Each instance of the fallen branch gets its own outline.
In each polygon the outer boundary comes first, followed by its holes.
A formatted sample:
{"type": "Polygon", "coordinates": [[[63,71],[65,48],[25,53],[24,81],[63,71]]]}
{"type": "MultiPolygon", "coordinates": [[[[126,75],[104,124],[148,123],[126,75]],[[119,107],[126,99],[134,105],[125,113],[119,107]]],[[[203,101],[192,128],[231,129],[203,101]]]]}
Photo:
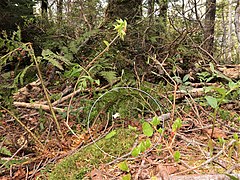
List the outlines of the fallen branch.
{"type": "MultiPolygon", "coordinates": [[[[57,105],[67,100],[68,99],[70,99],[73,95],[73,97],[82,92],[90,92],[91,90],[92,89],[88,89],[82,90],[83,89],[80,89],[76,90],[73,92],[63,97],[58,100],[57,100],[51,104],[54,106],[57,105]]],[[[101,91],[105,89],[106,89],[114,84],[119,81],[120,80],[117,80],[113,82],[113,84],[107,84],[107,85],[100,88],[96,88],[95,91],[96,92],[101,91]]]]}
{"type": "MultiPolygon", "coordinates": [[[[31,103],[19,102],[13,102],[13,105],[17,107],[23,107],[35,109],[42,109],[46,111],[50,111],[50,109],[48,105],[39,104],[35,103],[31,103]]],[[[57,112],[65,112],[65,110],[61,108],[53,107],[53,110],[57,112]]]]}

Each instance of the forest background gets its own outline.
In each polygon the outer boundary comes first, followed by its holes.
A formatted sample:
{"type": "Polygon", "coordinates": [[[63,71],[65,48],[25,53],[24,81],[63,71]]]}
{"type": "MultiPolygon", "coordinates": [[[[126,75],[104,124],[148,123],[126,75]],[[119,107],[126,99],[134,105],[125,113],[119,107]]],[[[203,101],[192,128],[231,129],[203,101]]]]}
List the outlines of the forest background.
{"type": "Polygon", "coordinates": [[[216,178],[224,173],[231,178],[239,176],[240,167],[239,156],[240,150],[239,131],[240,119],[240,56],[240,8],[239,1],[229,0],[112,0],[105,1],[97,0],[1,0],[0,5],[0,108],[0,176],[6,179],[35,179],[88,179],[142,179],[175,177],[179,179],[181,174],[213,174],[216,178]]]}

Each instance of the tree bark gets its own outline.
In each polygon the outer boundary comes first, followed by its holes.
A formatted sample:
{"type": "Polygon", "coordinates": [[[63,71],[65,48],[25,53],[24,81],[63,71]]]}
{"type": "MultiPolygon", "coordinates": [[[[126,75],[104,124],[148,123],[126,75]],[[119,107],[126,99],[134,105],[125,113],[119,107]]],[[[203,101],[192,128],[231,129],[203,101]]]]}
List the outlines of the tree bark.
{"type": "Polygon", "coordinates": [[[49,0],[42,0],[41,3],[41,9],[42,17],[47,17],[48,1],[49,0]]]}
{"type": "Polygon", "coordinates": [[[108,5],[105,14],[105,20],[106,22],[115,21],[116,19],[120,19],[120,18],[124,20],[125,18],[129,24],[137,22],[135,21],[139,19],[140,19],[142,15],[142,0],[108,0],[108,5]]]}
{"type": "Polygon", "coordinates": [[[228,32],[228,51],[227,60],[231,62],[232,60],[232,49],[233,45],[232,32],[233,31],[232,24],[233,23],[232,20],[232,0],[229,0],[228,11],[228,27],[229,25],[228,32]]]}
{"type": "Polygon", "coordinates": [[[154,15],[154,0],[148,0],[148,13],[149,23],[150,25],[153,21],[154,15]]]}
{"type": "Polygon", "coordinates": [[[159,26],[161,34],[165,33],[166,32],[167,16],[168,4],[168,0],[158,0],[157,3],[158,1],[159,9],[159,20],[160,28],[159,26]]]}
{"type": "Polygon", "coordinates": [[[214,32],[215,24],[216,6],[216,0],[207,0],[206,3],[206,13],[205,17],[204,38],[204,49],[210,53],[212,55],[213,55],[214,45],[214,32]]]}
{"type": "Polygon", "coordinates": [[[59,25],[61,21],[62,21],[63,9],[63,0],[58,0],[57,3],[57,18],[59,25]]]}
{"type": "Polygon", "coordinates": [[[234,19],[235,31],[237,37],[238,43],[238,52],[240,52],[240,4],[238,0],[237,3],[235,10],[235,15],[234,19]]]}

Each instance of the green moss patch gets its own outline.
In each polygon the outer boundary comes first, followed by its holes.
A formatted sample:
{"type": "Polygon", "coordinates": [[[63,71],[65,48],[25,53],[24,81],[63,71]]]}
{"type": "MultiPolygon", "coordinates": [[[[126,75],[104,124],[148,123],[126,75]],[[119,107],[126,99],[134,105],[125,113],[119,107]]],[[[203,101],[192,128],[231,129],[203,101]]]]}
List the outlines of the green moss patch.
{"type": "Polygon", "coordinates": [[[104,154],[107,153],[113,156],[118,157],[127,153],[130,152],[136,137],[137,133],[129,129],[120,128],[116,130],[116,134],[112,137],[108,139],[103,138],[96,143],[98,146],[94,144],[88,146],[80,150],[75,154],[71,156],[64,159],[54,167],[52,171],[49,175],[49,179],[55,180],[56,179],[60,180],[63,179],[84,179],[87,173],[91,171],[94,167],[98,168],[100,164],[109,162],[115,158],[104,154]],[[104,151],[103,153],[98,147],[99,147],[104,151]]]}

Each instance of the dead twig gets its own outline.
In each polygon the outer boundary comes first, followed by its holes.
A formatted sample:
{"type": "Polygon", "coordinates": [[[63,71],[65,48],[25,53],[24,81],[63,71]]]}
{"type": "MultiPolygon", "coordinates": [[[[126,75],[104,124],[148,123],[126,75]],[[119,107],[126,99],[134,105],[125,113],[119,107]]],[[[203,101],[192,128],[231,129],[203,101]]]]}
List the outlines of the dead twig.
{"type": "Polygon", "coordinates": [[[26,132],[28,132],[39,146],[40,146],[42,151],[46,150],[46,148],[45,147],[35,135],[36,134],[33,134],[29,128],[22,123],[23,122],[19,120],[12,112],[7,109],[3,107],[2,108],[8,112],[20,125],[24,128],[26,132]]]}
{"type": "MultiPolygon", "coordinates": [[[[50,107],[47,105],[35,103],[31,103],[19,102],[13,102],[13,105],[17,107],[23,107],[35,109],[41,109],[46,111],[50,111],[50,107]]],[[[65,112],[65,110],[61,108],[53,107],[52,107],[54,111],[59,112],[65,112]]]]}
{"type": "Polygon", "coordinates": [[[227,149],[231,146],[233,146],[231,145],[237,141],[235,140],[231,140],[229,144],[225,147],[221,148],[223,149],[221,150],[214,156],[198,166],[193,167],[191,168],[178,173],[174,174],[174,176],[187,173],[188,172],[189,172],[202,167],[212,162],[216,159],[222,154],[224,153],[225,149],[227,149]]]}
{"type": "Polygon", "coordinates": [[[26,140],[23,145],[12,155],[9,159],[2,164],[2,166],[0,166],[0,170],[1,169],[10,161],[19,153],[17,152],[21,152],[19,151],[24,148],[26,146],[27,142],[26,140]]]}
{"type": "Polygon", "coordinates": [[[155,57],[152,57],[153,61],[158,65],[161,67],[164,72],[173,83],[174,85],[173,100],[172,107],[172,111],[171,118],[172,122],[170,123],[173,123],[175,111],[176,105],[176,97],[177,87],[178,87],[176,82],[169,74],[165,69],[162,64],[166,61],[169,55],[167,55],[161,64],[155,57]]]}

